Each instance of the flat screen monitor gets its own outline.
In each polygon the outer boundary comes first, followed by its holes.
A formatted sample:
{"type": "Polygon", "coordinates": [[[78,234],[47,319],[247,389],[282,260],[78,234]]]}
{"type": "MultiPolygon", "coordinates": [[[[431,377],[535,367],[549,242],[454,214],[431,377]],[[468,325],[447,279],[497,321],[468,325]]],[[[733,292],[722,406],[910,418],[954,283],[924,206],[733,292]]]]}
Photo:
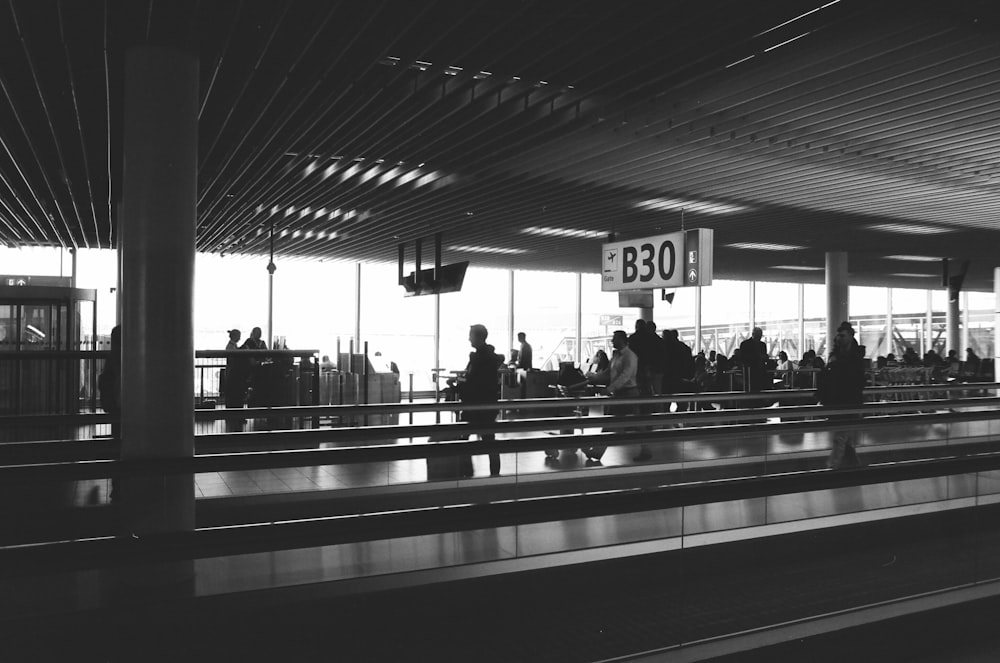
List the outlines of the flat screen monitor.
{"type": "Polygon", "coordinates": [[[402,285],[406,292],[406,296],[414,296],[457,292],[461,290],[469,263],[467,260],[459,263],[443,265],[439,268],[436,281],[434,277],[434,269],[421,269],[419,273],[419,280],[414,272],[405,277],[402,285]]]}

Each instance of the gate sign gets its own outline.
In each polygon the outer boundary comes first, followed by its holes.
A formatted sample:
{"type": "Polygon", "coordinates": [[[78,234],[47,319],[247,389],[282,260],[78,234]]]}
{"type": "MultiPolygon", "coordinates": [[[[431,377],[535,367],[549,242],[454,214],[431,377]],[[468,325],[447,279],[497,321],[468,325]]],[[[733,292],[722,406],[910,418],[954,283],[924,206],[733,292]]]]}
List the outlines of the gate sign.
{"type": "Polygon", "coordinates": [[[696,229],[649,237],[605,244],[602,248],[602,291],[614,291],[706,285],[711,285],[714,231],[710,229],[696,229]]]}

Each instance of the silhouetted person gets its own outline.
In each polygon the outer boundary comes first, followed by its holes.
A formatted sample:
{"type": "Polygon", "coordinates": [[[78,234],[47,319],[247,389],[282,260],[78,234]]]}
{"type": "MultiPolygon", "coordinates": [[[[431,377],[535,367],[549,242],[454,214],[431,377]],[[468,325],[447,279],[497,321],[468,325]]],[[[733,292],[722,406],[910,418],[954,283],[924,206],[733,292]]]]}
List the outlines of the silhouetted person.
{"type": "Polygon", "coordinates": [[[766,366],[768,357],[766,346],[761,340],[763,333],[761,327],[754,327],[751,337],[742,342],[739,348],[740,358],[744,368],[744,392],[749,393],[755,393],[761,391],[768,386],[768,374],[766,366]]]}
{"type": "MultiPolygon", "coordinates": [[[[489,332],[483,324],[475,324],[470,327],[469,342],[474,349],[470,354],[464,377],[455,384],[459,399],[467,404],[496,403],[499,397],[498,369],[503,360],[494,352],[494,347],[486,342],[489,332]]],[[[495,409],[488,410],[461,410],[461,420],[474,425],[488,425],[494,423],[499,412],[495,409]]],[[[500,453],[489,453],[490,476],[498,476],[500,472],[500,453]]],[[[480,440],[491,442],[495,440],[495,433],[479,433],[480,440]]]]}
{"type": "Polygon", "coordinates": [[[532,347],[526,340],[526,334],[523,332],[518,332],[517,337],[519,344],[516,367],[525,371],[533,369],[533,351],[532,347]]]}
{"type": "MultiPolygon", "coordinates": [[[[622,330],[618,330],[613,333],[612,339],[613,351],[606,380],[607,386],[603,392],[613,398],[631,398],[639,395],[636,376],[638,368],[638,360],[634,352],[630,349],[626,333],[622,330]]],[[[606,446],[596,446],[582,449],[590,464],[598,464],[606,450],[606,446]]],[[[609,413],[614,416],[622,416],[635,414],[636,410],[635,405],[614,405],[609,407],[609,413]]],[[[643,444],[637,457],[640,460],[647,460],[652,456],[643,444]]],[[[603,376],[595,379],[601,380],[603,376]]]]}
{"type": "MultiPolygon", "coordinates": [[[[855,338],[855,332],[850,323],[845,321],[838,327],[833,350],[820,378],[818,397],[822,405],[833,408],[855,407],[863,404],[863,391],[866,381],[864,360],[855,338]]],[[[857,431],[853,430],[835,431],[832,450],[827,462],[828,467],[835,469],[850,467],[856,467],[861,464],[856,453],[855,446],[857,431]]],[[[831,415],[830,420],[848,420],[857,419],[859,415],[831,415]]]]}
{"type": "MultiPolygon", "coordinates": [[[[226,360],[224,387],[225,396],[224,402],[226,409],[237,409],[245,407],[250,369],[250,362],[245,358],[229,356],[226,360]]],[[[242,416],[231,415],[226,417],[226,425],[227,431],[242,431],[245,420],[242,416]]],[[[233,351],[238,350],[241,333],[239,329],[233,329],[229,332],[229,340],[226,346],[226,351],[233,351]]]]}
{"type": "Polygon", "coordinates": [[[256,350],[267,349],[267,344],[261,339],[262,331],[260,327],[254,327],[252,330],[250,335],[241,347],[241,349],[247,349],[256,350]]]}
{"type": "MultiPolygon", "coordinates": [[[[98,379],[101,407],[113,417],[111,425],[111,437],[122,447],[121,424],[121,375],[122,371],[121,356],[121,326],[116,326],[111,330],[109,356],[98,379]]],[[[109,497],[112,502],[120,501],[121,497],[120,483],[117,478],[112,477],[109,497]]]]}

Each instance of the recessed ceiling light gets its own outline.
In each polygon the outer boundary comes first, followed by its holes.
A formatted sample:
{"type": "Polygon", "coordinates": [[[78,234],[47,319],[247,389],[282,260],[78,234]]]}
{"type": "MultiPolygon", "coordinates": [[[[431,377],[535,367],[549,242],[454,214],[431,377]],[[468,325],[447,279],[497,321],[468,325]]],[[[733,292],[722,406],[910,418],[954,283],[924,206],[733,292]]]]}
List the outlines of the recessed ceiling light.
{"type": "Polygon", "coordinates": [[[875,224],[867,226],[868,229],[883,232],[888,232],[904,234],[910,233],[913,234],[939,234],[951,232],[951,229],[938,227],[899,223],[885,223],[881,224],[875,224]]]}
{"type": "Polygon", "coordinates": [[[938,262],[942,260],[941,258],[925,256],[905,255],[889,255],[884,257],[888,259],[905,261],[928,262],[938,262]]]}
{"type": "Polygon", "coordinates": [[[780,265],[772,267],[773,269],[777,269],[797,271],[822,271],[826,268],[822,267],[809,266],[795,265],[780,265]]]}
{"type": "Polygon", "coordinates": [[[522,249],[514,249],[495,247],[465,245],[453,245],[446,247],[451,250],[474,253],[485,253],[509,255],[514,255],[527,253],[529,251],[522,249]]]}
{"type": "Polygon", "coordinates": [[[583,230],[547,227],[530,227],[522,230],[521,233],[544,236],[567,237],[588,239],[605,238],[608,233],[600,231],[583,230]]]}
{"type": "Polygon", "coordinates": [[[802,246],[768,243],[760,243],[746,242],[744,243],[735,243],[724,245],[730,248],[753,250],[781,251],[800,250],[807,248],[802,246]]]}
{"type": "Polygon", "coordinates": [[[747,210],[747,207],[730,204],[682,199],[664,198],[644,200],[635,204],[636,208],[651,210],[670,210],[705,213],[710,214],[727,214],[747,210]]]}
{"type": "Polygon", "coordinates": [[[908,278],[937,278],[936,276],[932,275],[913,273],[890,273],[889,276],[903,277],[908,278]]]}

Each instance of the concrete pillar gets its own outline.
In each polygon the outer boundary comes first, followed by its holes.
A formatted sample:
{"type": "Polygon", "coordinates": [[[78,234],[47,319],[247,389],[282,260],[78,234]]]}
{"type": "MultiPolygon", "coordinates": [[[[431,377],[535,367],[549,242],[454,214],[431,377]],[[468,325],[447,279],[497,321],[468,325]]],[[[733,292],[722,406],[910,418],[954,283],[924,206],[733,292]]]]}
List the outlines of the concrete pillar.
{"type": "Polygon", "coordinates": [[[844,252],[827,252],[825,274],[827,312],[825,353],[829,354],[832,349],[836,330],[840,323],[849,319],[848,253],[844,252]]]}
{"type": "Polygon", "coordinates": [[[949,289],[948,294],[946,317],[946,346],[941,354],[945,358],[949,350],[961,350],[960,327],[961,316],[960,305],[960,294],[949,289]]]}
{"type": "MultiPolygon", "coordinates": [[[[170,47],[143,45],[130,48],[126,54],[123,135],[124,162],[119,247],[122,292],[122,459],[127,460],[163,460],[192,457],[194,443],[193,394],[194,376],[193,317],[197,183],[198,60],[195,56],[170,47]]],[[[125,533],[138,535],[189,530],[195,526],[193,474],[129,479],[121,483],[121,526],[125,533]]]]}

